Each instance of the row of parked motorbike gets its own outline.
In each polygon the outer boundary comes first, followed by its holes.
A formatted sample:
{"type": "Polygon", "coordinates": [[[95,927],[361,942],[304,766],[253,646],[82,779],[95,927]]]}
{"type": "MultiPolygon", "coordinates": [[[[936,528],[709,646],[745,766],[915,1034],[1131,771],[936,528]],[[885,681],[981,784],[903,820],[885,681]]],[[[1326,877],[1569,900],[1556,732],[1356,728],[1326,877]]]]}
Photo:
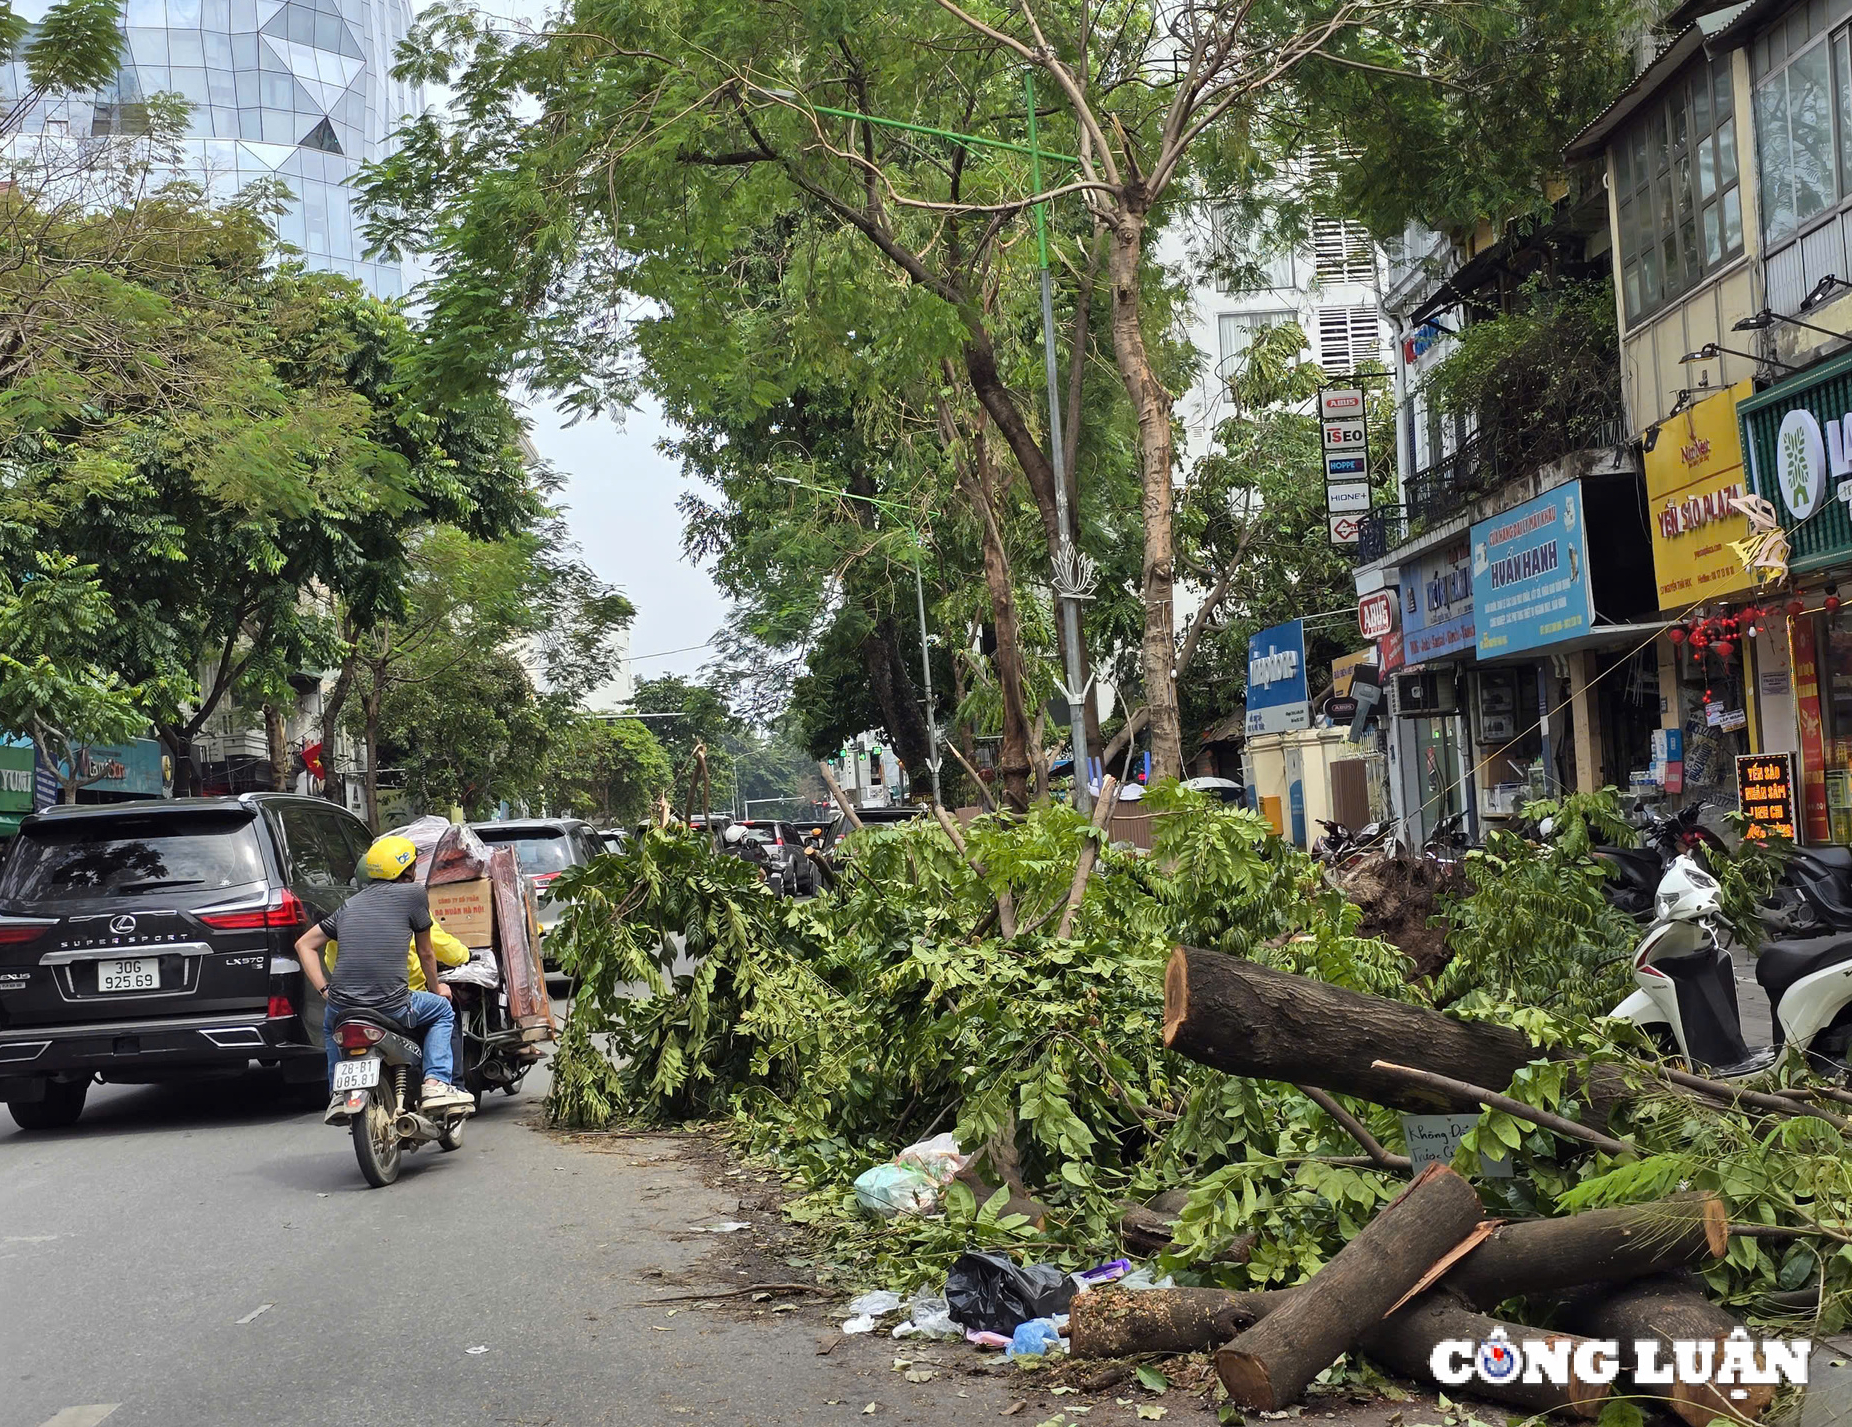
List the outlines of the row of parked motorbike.
{"type": "MultiPolygon", "coordinates": [[[[1852,1048],[1852,849],[1835,846],[1794,847],[1780,883],[1758,909],[1766,936],[1755,962],[1755,979],[1769,999],[1774,1043],[1753,1048],[1745,1040],[1720,884],[1710,870],[1710,855],[1726,850],[1723,840],[1702,822],[1709,806],[1700,802],[1667,814],[1640,808],[1633,819],[1641,835],[1637,846],[1599,845],[1592,854],[1610,869],[1606,895],[1614,907],[1647,925],[1633,955],[1634,992],[1609,1014],[1633,1022],[1662,1052],[1701,1066],[1722,1079],[1739,1079],[1767,1070],[1789,1046],[1798,1049],[1816,1072],[1844,1077],[1852,1048]]],[[[1354,833],[1340,824],[1327,823],[1313,853],[1335,868],[1396,845],[1391,824],[1372,824],[1354,833]]],[[[1463,852],[1463,829],[1449,826],[1430,838],[1421,855],[1450,860],[1463,852]]],[[[1547,819],[1525,831],[1545,842],[1558,832],[1547,819]]]]}

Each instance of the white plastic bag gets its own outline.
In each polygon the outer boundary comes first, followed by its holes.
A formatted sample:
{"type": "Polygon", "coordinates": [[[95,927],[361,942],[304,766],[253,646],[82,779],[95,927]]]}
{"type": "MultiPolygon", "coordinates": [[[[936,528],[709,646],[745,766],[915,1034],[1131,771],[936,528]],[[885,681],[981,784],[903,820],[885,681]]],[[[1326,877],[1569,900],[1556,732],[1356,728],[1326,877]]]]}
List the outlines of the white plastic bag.
{"type": "Polygon", "coordinates": [[[906,1147],[896,1157],[895,1163],[916,1166],[928,1175],[938,1187],[942,1187],[950,1182],[954,1176],[970,1162],[972,1157],[961,1153],[954,1135],[948,1132],[906,1147]]]}
{"type": "Polygon", "coordinates": [[[902,1213],[927,1214],[937,1207],[938,1187],[928,1174],[916,1166],[891,1163],[876,1166],[858,1177],[854,1184],[855,1197],[861,1206],[885,1217],[902,1213]]]}
{"type": "Polygon", "coordinates": [[[955,1339],[963,1337],[963,1330],[952,1321],[947,1303],[943,1296],[922,1290],[915,1295],[910,1306],[910,1318],[892,1329],[892,1337],[899,1338],[918,1336],[939,1339],[955,1339]]]}

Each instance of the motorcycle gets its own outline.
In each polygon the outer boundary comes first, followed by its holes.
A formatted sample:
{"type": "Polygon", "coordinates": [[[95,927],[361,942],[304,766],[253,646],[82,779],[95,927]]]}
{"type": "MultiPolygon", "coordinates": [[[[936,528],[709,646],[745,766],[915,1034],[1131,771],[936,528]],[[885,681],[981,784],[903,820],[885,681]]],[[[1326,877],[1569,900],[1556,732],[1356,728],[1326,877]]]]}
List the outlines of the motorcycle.
{"type": "Polygon", "coordinates": [[[1612,871],[1605,893],[1611,904],[1633,918],[1644,921],[1653,915],[1657,890],[1668,867],[1679,855],[1723,850],[1724,845],[1716,835],[1699,824],[1707,805],[1700,801],[1665,816],[1644,810],[1636,820],[1642,834],[1640,846],[1599,845],[1591,853],[1612,871]]]}
{"type": "Polygon", "coordinates": [[[1733,964],[1717,927],[1722,911],[1720,885],[1688,852],[1676,856],[1655,891],[1655,917],[1634,955],[1633,976],[1637,989],[1609,1014],[1634,1023],[1665,1052],[1704,1066],[1719,1079],[1741,1078],[1768,1069],[1787,1046],[1801,1050],[1814,1070],[1843,1075],[1852,1036],[1852,936],[1765,945],[1754,972],[1769,999],[1776,1038],[1773,1046],[1753,1048],[1744,1042],[1733,964]]]}
{"type": "Polygon", "coordinates": [[[379,1012],[351,1012],[332,1032],[342,1055],[337,1061],[331,1089],[345,1096],[344,1106],[360,1170],[371,1187],[386,1187],[398,1178],[403,1155],[433,1141],[446,1153],[462,1147],[465,1121],[475,1108],[469,1104],[449,1106],[429,1117],[422,1112],[423,1049],[415,1033],[379,1012]]]}
{"type": "Polygon", "coordinates": [[[1444,816],[1424,843],[1421,852],[1424,858],[1443,863],[1457,863],[1465,854],[1470,845],[1465,812],[1444,816]]]}
{"type": "Polygon", "coordinates": [[[1809,938],[1823,935],[1852,933],[1852,848],[1827,845],[1793,848],[1783,868],[1781,881],[1760,907],[1763,924],[1771,936],[1809,938]]]}
{"type": "Polygon", "coordinates": [[[1315,841],[1311,850],[1316,859],[1334,868],[1342,866],[1356,858],[1380,850],[1388,845],[1394,824],[1387,822],[1372,822],[1355,832],[1340,822],[1318,819],[1325,833],[1315,841]]]}

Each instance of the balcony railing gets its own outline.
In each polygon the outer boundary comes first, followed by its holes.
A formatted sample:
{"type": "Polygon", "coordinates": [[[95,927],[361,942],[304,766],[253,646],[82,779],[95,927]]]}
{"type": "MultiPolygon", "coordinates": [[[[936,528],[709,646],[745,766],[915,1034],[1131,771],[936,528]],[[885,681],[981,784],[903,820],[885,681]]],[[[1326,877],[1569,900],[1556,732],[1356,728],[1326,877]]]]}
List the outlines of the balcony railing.
{"type": "Polygon", "coordinates": [[[1360,561],[1368,563],[1382,558],[1406,541],[1409,529],[1408,508],[1402,505],[1377,506],[1359,520],[1357,555],[1360,561]]]}

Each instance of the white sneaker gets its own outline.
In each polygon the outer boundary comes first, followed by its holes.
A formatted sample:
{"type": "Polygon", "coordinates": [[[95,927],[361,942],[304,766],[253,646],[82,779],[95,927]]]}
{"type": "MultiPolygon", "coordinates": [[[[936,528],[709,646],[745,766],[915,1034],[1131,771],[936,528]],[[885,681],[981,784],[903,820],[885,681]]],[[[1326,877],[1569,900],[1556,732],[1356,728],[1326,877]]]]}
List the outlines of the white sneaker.
{"type": "Polygon", "coordinates": [[[421,1091],[421,1107],[427,1115],[437,1111],[450,1112],[461,1110],[465,1113],[473,1113],[475,1108],[473,1097],[453,1086],[443,1082],[427,1078],[423,1083],[421,1091]]]}

